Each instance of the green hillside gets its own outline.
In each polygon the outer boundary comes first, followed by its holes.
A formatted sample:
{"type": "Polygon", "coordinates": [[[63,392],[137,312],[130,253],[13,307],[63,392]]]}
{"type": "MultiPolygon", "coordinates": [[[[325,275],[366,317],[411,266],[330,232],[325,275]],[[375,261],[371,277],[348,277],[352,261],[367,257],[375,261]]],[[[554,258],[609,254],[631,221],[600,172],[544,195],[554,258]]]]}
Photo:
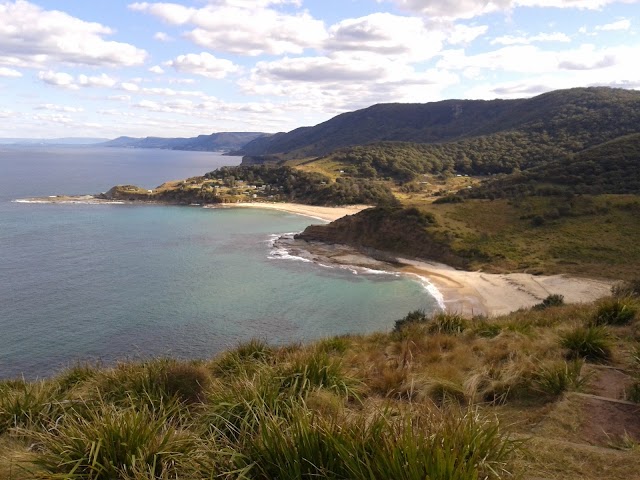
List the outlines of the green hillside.
{"type": "Polygon", "coordinates": [[[528,99],[483,101],[469,100],[449,100],[424,104],[378,104],[362,110],[342,114],[316,126],[299,128],[288,133],[281,133],[249,143],[237,153],[248,156],[247,161],[258,162],[264,155],[270,160],[323,156],[339,148],[376,142],[396,141],[418,143],[445,143],[497,134],[520,133],[530,137],[524,141],[529,144],[542,143],[565,153],[576,152],[623,135],[637,132],[640,119],[640,91],[600,88],[578,88],[551,92],[528,99]]]}

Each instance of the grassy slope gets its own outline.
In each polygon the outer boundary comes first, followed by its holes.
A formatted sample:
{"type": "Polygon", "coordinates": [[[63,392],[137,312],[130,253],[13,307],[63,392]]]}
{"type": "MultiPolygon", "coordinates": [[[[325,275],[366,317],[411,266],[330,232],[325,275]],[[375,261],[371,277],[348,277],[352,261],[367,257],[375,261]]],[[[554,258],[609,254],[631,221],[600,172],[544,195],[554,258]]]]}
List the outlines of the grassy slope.
{"type": "MultiPolygon", "coordinates": [[[[472,479],[477,472],[490,478],[523,478],[618,479],[634,478],[640,468],[640,417],[621,425],[615,417],[605,425],[609,438],[589,431],[589,424],[601,420],[601,409],[574,392],[580,390],[599,394],[594,375],[611,372],[589,362],[567,360],[570,350],[561,346],[561,339],[598,319],[599,304],[523,311],[489,321],[480,318],[469,322],[447,315],[411,322],[395,333],[332,338],[310,345],[273,348],[255,341],[208,361],[190,362],[158,360],[106,369],[77,366],[48,381],[25,384],[21,381],[0,383],[0,479],[54,478],[80,461],[75,478],[115,478],[109,460],[117,466],[138,462],[116,478],[238,478],[238,468],[249,478],[301,478],[304,472],[326,476],[337,471],[335,478],[425,478],[420,466],[441,472],[433,478],[472,479]],[[458,475],[446,472],[445,462],[471,458],[478,454],[487,458],[458,463],[458,475]],[[183,401],[176,407],[168,398],[172,396],[183,401]],[[103,441],[101,450],[95,451],[97,441],[103,441]]],[[[624,326],[603,326],[607,355],[602,361],[628,373],[629,386],[640,373],[640,300],[625,299],[616,304],[633,313],[624,326]]],[[[609,300],[607,311],[616,311],[615,302],[609,300]]]]}
{"type": "Polygon", "coordinates": [[[637,267],[640,263],[640,251],[635,240],[640,235],[639,204],[637,196],[610,196],[576,197],[570,201],[574,204],[563,214],[557,208],[568,202],[556,197],[531,197],[518,201],[497,200],[493,201],[473,200],[458,204],[431,205],[423,208],[436,216],[440,230],[451,238],[451,247],[454,251],[477,249],[487,260],[473,260],[470,267],[496,272],[525,271],[532,273],[567,273],[585,276],[629,279],[637,275],[637,267]]]}

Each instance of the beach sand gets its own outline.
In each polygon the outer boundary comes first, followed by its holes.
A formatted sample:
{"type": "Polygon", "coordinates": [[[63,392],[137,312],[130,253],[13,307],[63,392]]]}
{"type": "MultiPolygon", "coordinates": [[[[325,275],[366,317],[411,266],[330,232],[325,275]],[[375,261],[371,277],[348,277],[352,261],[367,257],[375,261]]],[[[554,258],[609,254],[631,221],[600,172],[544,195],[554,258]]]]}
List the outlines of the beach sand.
{"type": "Polygon", "coordinates": [[[256,208],[277,210],[306,216],[330,222],[347,215],[351,215],[363,210],[372,207],[368,205],[353,205],[334,207],[317,206],[292,203],[275,203],[254,202],[250,203],[233,203],[210,205],[214,208],[256,208]]]}

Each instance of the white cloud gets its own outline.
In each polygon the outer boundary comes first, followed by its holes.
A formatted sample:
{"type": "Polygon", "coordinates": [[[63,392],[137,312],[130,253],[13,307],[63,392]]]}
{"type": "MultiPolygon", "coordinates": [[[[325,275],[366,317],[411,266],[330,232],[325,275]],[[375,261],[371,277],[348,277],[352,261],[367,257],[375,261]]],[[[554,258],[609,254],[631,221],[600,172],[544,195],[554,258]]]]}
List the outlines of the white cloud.
{"type": "Polygon", "coordinates": [[[447,43],[454,45],[461,44],[468,44],[470,43],[480,36],[485,34],[488,29],[488,25],[470,26],[461,24],[457,24],[448,32],[447,43]]]}
{"type": "Polygon", "coordinates": [[[86,87],[111,87],[116,84],[116,80],[104,73],[98,76],[87,76],[82,74],[77,77],[77,82],[79,86],[86,87]]]}
{"type": "Polygon", "coordinates": [[[123,82],[120,84],[120,88],[126,91],[132,92],[136,92],[140,90],[140,88],[137,84],[130,82],[123,82]]]}
{"type": "Polygon", "coordinates": [[[540,42],[570,42],[571,38],[563,32],[556,32],[554,33],[542,33],[531,36],[519,36],[517,37],[509,35],[504,36],[493,39],[490,43],[493,45],[497,44],[504,45],[515,45],[519,44],[524,45],[540,42]]]}
{"type": "Polygon", "coordinates": [[[294,15],[283,13],[268,7],[275,4],[290,3],[299,6],[299,2],[218,0],[200,8],[194,8],[172,3],[156,3],[140,2],[129,5],[130,9],[153,15],[172,25],[196,27],[184,33],[185,37],[200,46],[212,50],[254,56],[266,53],[277,55],[289,53],[301,54],[305,48],[318,46],[326,38],[327,34],[322,21],[314,19],[308,12],[303,11],[294,15]]]}
{"type": "Polygon", "coordinates": [[[12,69],[4,67],[0,67],[0,77],[13,77],[15,78],[22,77],[22,75],[19,71],[12,69]]]}
{"type": "Polygon", "coordinates": [[[131,96],[127,95],[112,95],[107,97],[110,100],[122,101],[127,102],[131,100],[131,96]]]}
{"type": "Polygon", "coordinates": [[[98,76],[89,76],[81,74],[76,77],[64,72],[55,72],[51,70],[46,71],[39,71],[38,78],[42,81],[50,85],[56,86],[69,89],[76,90],[82,87],[89,87],[108,88],[113,86],[116,84],[116,80],[104,73],[98,76]]]}
{"type": "Polygon", "coordinates": [[[176,59],[166,62],[165,65],[173,67],[176,71],[195,74],[214,79],[220,79],[225,78],[228,74],[237,72],[240,69],[230,61],[225,59],[220,59],[206,52],[198,54],[193,54],[179,55],[176,59]]]}
{"type": "Polygon", "coordinates": [[[155,40],[163,42],[168,42],[173,40],[173,38],[167,34],[163,32],[156,32],[153,37],[155,40]]]}
{"type": "Polygon", "coordinates": [[[73,89],[77,89],[79,88],[75,81],[73,76],[67,73],[61,72],[55,72],[50,70],[48,71],[39,71],[38,78],[45,83],[56,86],[66,88],[73,89]]]}
{"type": "Polygon", "coordinates": [[[38,110],[45,110],[58,112],[75,113],[79,113],[84,111],[84,109],[80,107],[76,107],[66,106],[53,104],[47,103],[49,104],[42,104],[35,108],[38,110]]]}
{"type": "Polygon", "coordinates": [[[458,82],[458,75],[439,70],[418,71],[401,60],[395,61],[392,57],[382,61],[379,55],[367,53],[349,54],[334,53],[331,57],[318,57],[286,58],[271,62],[259,62],[252,71],[250,78],[239,81],[244,93],[252,95],[283,98],[283,104],[279,104],[279,109],[301,112],[323,112],[324,114],[337,113],[364,107],[381,101],[414,102],[427,101],[438,96],[443,89],[458,82]]]}
{"type": "Polygon", "coordinates": [[[450,50],[443,53],[442,58],[437,64],[438,68],[455,71],[473,68],[482,71],[499,71],[524,74],[537,74],[558,72],[558,70],[592,70],[605,69],[616,66],[626,66],[630,67],[640,55],[640,46],[628,47],[613,47],[597,48],[593,45],[585,44],[577,48],[559,51],[544,50],[532,45],[516,45],[504,47],[497,50],[473,55],[466,55],[463,50],[450,50]]]}
{"type": "MultiPolygon", "coordinates": [[[[432,18],[458,19],[463,18],[467,19],[498,11],[507,12],[518,7],[537,7],[570,8],[585,10],[597,10],[620,0],[490,0],[451,0],[447,1],[437,0],[386,0],[397,5],[400,9],[432,18]]],[[[626,0],[626,3],[636,3],[636,0],[626,0]]]]}
{"type": "Polygon", "coordinates": [[[37,67],[59,63],[94,65],[123,66],[143,64],[147,52],[129,44],[106,40],[102,37],[114,33],[111,29],[98,23],[84,21],[57,10],[46,10],[24,0],[0,3],[0,63],[6,65],[17,65],[37,67]]]}
{"type": "Polygon", "coordinates": [[[164,73],[164,69],[163,69],[158,65],[157,65],[150,68],[149,67],[149,72],[157,74],[162,74],[164,73]]]}
{"type": "Polygon", "coordinates": [[[625,19],[603,25],[594,27],[596,30],[603,31],[614,31],[627,30],[630,28],[631,24],[630,20],[626,19],[625,19]]]}

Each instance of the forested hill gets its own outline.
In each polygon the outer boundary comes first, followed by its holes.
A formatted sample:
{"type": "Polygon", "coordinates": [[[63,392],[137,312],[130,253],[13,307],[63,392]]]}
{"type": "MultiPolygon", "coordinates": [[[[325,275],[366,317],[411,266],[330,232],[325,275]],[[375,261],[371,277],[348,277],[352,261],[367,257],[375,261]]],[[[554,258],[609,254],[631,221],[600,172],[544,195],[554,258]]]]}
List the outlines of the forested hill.
{"type": "Polygon", "coordinates": [[[448,143],[497,134],[524,133],[550,145],[561,143],[563,152],[577,152],[624,135],[637,132],[640,125],[640,91],[594,87],[554,91],[528,99],[480,101],[476,100],[451,100],[422,104],[378,104],[365,109],[342,114],[316,126],[299,128],[290,132],[259,138],[249,143],[235,153],[247,156],[247,161],[260,162],[265,156],[269,159],[276,157],[287,159],[325,155],[339,148],[385,141],[424,143],[448,143]]]}
{"type": "Polygon", "coordinates": [[[215,151],[232,150],[240,148],[249,142],[257,138],[268,135],[260,132],[219,132],[208,135],[201,135],[191,138],[172,138],[154,137],[136,138],[123,136],[103,143],[99,146],[112,147],[137,148],[155,148],[175,150],[202,151],[215,151]]]}
{"type": "Polygon", "coordinates": [[[496,198],[529,195],[590,194],[640,194],[640,133],[621,137],[575,154],[562,157],[515,174],[496,178],[484,183],[481,187],[468,192],[467,196],[482,198],[496,198]]]}

